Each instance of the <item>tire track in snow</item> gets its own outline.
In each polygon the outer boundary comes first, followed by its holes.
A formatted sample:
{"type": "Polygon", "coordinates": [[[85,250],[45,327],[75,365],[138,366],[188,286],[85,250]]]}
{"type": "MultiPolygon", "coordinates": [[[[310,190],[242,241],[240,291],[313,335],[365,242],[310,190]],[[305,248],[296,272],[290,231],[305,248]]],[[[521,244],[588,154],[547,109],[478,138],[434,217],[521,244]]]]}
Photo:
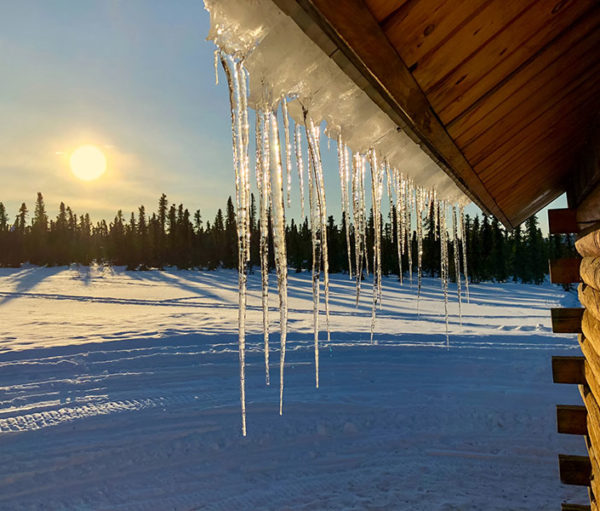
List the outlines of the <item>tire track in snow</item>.
{"type": "Polygon", "coordinates": [[[48,427],[56,426],[76,420],[97,416],[130,411],[138,411],[150,408],[162,407],[183,404],[188,404],[196,401],[198,397],[190,395],[183,395],[179,396],[161,397],[110,401],[102,403],[89,403],[72,407],[64,407],[54,410],[49,410],[3,418],[0,418],[0,434],[23,432],[37,430],[48,427]]]}

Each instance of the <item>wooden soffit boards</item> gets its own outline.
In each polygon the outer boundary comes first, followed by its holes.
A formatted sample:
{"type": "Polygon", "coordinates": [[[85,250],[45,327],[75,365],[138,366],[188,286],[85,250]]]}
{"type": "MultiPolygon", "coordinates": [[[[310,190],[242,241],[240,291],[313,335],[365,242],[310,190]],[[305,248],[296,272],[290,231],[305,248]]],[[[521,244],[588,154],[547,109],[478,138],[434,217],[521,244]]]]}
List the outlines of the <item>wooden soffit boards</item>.
{"type": "Polygon", "coordinates": [[[507,226],[516,226],[569,188],[580,152],[589,138],[590,126],[600,107],[600,3],[594,0],[542,0],[511,2],[504,0],[465,0],[457,3],[430,0],[273,0],[359,84],[397,124],[414,137],[478,204],[494,214],[507,226]]]}
{"type": "Polygon", "coordinates": [[[355,83],[369,95],[380,108],[444,169],[462,191],[484,210],[495,215],[506,225],[510,226],[510,222],[498,206],[431,108],[427,99],[374,18],[366,4],[361,0],[273,0],[285,13],[292,17],[299,27],[321,47],[355,83]]]}

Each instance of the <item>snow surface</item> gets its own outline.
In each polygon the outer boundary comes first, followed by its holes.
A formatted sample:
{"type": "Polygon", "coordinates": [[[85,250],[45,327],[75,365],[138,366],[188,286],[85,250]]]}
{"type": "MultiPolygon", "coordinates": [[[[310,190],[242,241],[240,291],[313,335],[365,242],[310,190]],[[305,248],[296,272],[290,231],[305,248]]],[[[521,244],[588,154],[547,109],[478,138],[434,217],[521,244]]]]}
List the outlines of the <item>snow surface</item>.
{"type": "MultiPolygon", "coordinates": [[[[290,273],[289,329],[283,418],[278,415],[277,355],[272,357],[272,387],[264,387],[260,272],[248,276],[247,394],[248,438],[240,435],[237,339],[237,272],[146,271],[135,272],[99,267],[0,269],[0,510],[195,510],[305,510],[336,509],[377,510],[556,509],[562,500],[585,502],[585,490],[559,484],[557,453],[583,454],[582,438],[556,434],[555,405],[580,403],[576,388],[552,383],[550,356],[578,354],[575,337],[551,334],[549,307],[573,304],[576,298],[551,285],[490,284],[470,285],[471,304],[463,303],[463,326],[458,323],[456,297],[450,303],[450,348],[446,350],[442,295],[438,279],[425,279],[417,315],[416,290],[384,276],[382,309],[378,313],[376,345],[369,344],[371,293],[363,293],[358,310],[354,306],[354,282],[342,275],[331,275],[331,344],[322,340],[319,390],[314,388],[311,279],[309,273],[290,273]]],[[[278,350],[278,330],[272,327],[271,350],[278,350]]],[[[271,295],[272,320],[277,320],[277,295],[271,295]]]]}

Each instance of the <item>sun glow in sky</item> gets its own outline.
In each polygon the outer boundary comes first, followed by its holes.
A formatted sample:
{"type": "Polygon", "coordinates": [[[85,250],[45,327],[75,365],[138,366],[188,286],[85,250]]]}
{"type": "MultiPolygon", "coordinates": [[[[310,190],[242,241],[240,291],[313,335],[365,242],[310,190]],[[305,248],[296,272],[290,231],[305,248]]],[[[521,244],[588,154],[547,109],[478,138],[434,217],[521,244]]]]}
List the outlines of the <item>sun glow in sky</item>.
{"type": "Polygon", "coordinates": [[[92,181],[98,179],[106,172],[107,164],[106,158],[103,152],[95,146],[91,145],[85,145],[77,148],[72,154],[70,158],[70,167],[73,174],[78,178],[84,181],[92,181]]]}
{"type": "MultiPolygon", "coordinates": [[[[175,2],[160,0],[97,0],[93,2],[32,0],[25,2],[0,2],[0,69],[11,70],[3,74],[0,89],[0,198],[12,216],[24,200],[31,209],[37,192],[43,192],[49,214],[56,212],[62,200],[80,214],[89,212],[94,220],[113,218],[117,210],[136,211],[140,204],[154,210],[161,194],[166,193],[171,203],[182,203],[192,211],[200,208],[204,220],[212,220],[218,208],[224,207],[227,196],[235,194],[232,164],[230,110],[225,79],[216,87],[213,68],[214,45],[205,39],[209,29],[209,18],[201,0],[179,0],[175,2]],[[89,154],[69,172],[71,151],[92,141],[106,157],[89,154]],[[101,171],[108,163],[108,172],[102,177],[101,171]],[[94,177],[93,186],[84,186],[94,177]]],[[[336,149],[333,142],[330,150],[323,148],[328,210],[339,222],[341,215],[336,149]]],[[[298,186],[293,175],[292,206],[287,215],[298,220],[300,216],[298,186]]],[[[543,211],[539,216],[543,225],[547,217],[543,211]]],[[[478,210],[471,206],[467,211],[473,215],[478,210]]]]}

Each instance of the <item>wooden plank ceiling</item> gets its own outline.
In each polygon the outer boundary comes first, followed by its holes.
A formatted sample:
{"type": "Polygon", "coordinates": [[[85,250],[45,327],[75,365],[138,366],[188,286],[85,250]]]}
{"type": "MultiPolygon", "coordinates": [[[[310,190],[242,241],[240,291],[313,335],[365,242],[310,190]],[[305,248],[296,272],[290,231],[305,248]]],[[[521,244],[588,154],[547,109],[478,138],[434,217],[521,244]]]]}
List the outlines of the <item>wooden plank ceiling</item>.
{"type": "MultiPolygon", "coordinates": [[[[348,18],[361,12],[360,26],[368,28],[369,34],[364,41],[374,41],[372,30],[380,30],[399,57],[398,64],[409,72],[442,126],[479,179],[475,186],[461,178],[471,193],[489,210],[510,226],[516,226],[566,190],[578,163],[579,153],[589,138],[591,128],[600,109],[600,3],[594,0],[544,0],[530,1],[484,0],[443,1],[437,0],[344,0],[336,2],[310,0],[300,3],[311,4],[357,55],[376,60],[372,48],[366,53],[360,38],[348,30],[349,25],[356,29],[348,18]],[[364,20],[364,10],[374,20],[364,20]],[[333,5],[343,12],[338,16],[333,5]]],[[[454,165],[449,161],[450,170],[458,174],[454,165]]]]}

